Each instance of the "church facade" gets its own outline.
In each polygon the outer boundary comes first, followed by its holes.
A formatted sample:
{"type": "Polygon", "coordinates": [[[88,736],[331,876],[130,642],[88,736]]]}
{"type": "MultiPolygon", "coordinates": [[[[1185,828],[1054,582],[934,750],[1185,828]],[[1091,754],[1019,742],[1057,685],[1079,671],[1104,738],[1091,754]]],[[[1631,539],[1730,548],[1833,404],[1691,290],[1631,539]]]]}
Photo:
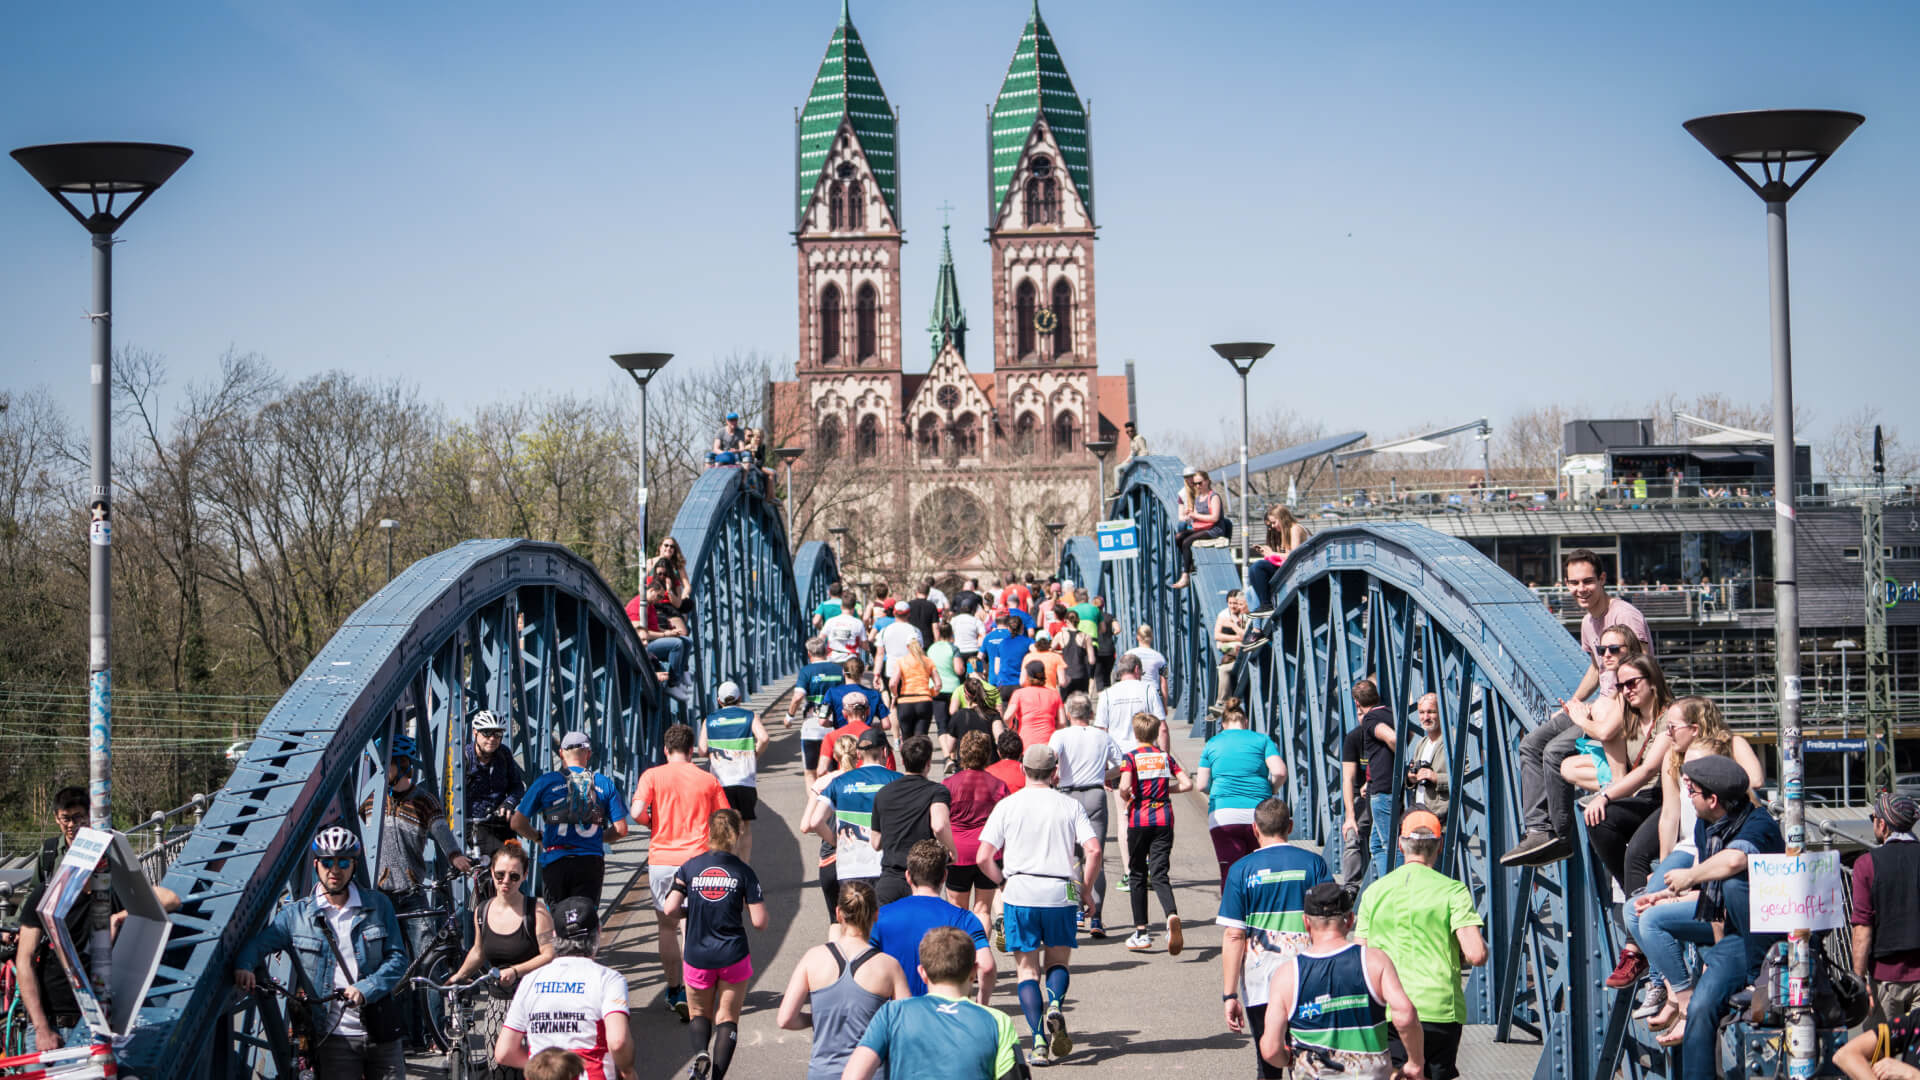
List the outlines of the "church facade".
{"type": "Polygon", "coordinates": [[[1021,36],[989,119],[987,234],[992,270],[989,316],[970,336],[946,228],[928,330],[928,365],[922,372],[903,322],[898,119],[845,8],[797,121],[795,206],[799,332],[795,380],[771,388],[775,444],[805,448],[793,471],[797,532],[834,543],[850,581],[1048,572],[1056,562],[1048,522],[1065,524],[1065,536],[1090,533],[1101,503],[1099,464],[1088,443],[1113,442],[1112,462],[1129,451],[1121,426],[1131,412],[1126,377],[1099,375],[1094,260],[1096,225],[1088,115],[1036,5],[1021,36]]]}

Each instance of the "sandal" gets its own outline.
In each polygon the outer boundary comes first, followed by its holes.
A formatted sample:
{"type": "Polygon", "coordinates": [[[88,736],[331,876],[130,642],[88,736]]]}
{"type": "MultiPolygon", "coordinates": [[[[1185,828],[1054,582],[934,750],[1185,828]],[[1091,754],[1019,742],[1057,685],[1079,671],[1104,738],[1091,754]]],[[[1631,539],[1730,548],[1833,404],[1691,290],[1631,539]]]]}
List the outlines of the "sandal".
{"type": "Polygon", "coordinates": [[[1656,1044],[1662,1048],[1674,1048],[1680,1046],[1684,1039],[1686,1031],[1686,1016],[1684,1010],[1677,1010],[1676,1018],[1669,1026],[1663,1029],[1656,1039],[1656,1044]]]}
{"type": "Polygon", "coordinates": [[[1663,1032],[1671,1028],[1682,1020],[1684,1013],[1670,1001],[1662,1009],[1646,1019],[1647,1026],[1650,1031],[1656,1033],[1663,1032]]]}

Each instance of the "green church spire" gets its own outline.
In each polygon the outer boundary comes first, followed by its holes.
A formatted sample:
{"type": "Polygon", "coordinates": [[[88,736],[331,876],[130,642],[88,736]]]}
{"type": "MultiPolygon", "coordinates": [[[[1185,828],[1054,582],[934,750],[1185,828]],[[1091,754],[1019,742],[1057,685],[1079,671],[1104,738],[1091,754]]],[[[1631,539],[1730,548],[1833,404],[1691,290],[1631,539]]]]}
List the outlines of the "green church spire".
{"type": "Polygon", "coordinates": [[[843,120],[850,122],[889,211],[898,224],[897,117],[887,99],[868,54],[852,22],[847,0],[843,0],[840,20],[824,56],[799,118],[797,158],[797,215],[804,214],[843,120]]]}
{"type": "Polygon", "coordinates": [[[961,304],[950,242],[950,225],[943,225],[943,252],[937,278],[936,292],[929,329],[932,336],[932,350],[936,359],[949,338],[963,359],[965,354],[966,317],[961,304]]]}
{"type": "Polygon", "coordinates": [[[1063,164],[1090,216],[1094,208],[1087,111],[1075,89],[1036,1],[992,111],[990,125],[990,216],[996,215],[1005,203],[1008,189],[1033,128],[1044,118],[1059,148],[1063,164]]]}

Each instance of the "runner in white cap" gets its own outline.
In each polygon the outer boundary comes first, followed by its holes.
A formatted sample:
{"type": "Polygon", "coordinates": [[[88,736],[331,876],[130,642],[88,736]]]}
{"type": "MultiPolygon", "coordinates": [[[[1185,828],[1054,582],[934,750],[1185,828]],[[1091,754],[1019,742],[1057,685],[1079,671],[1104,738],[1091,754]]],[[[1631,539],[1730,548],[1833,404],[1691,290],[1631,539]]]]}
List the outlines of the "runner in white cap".
{"type": "Polygon", "coordinates": [[[697,754],[708,758],[712,775],[723,786],[728,806],[739,812],[743,820],[734,850],[744,862],[751,857],[751,828],[757,812],[757,755],[765,749],[770,737],[760,718],[741,704],[742,694],[738,685],[730,680],[720,684],[716,691],[718,710],[707,717],[699,729],[697,754]]]}

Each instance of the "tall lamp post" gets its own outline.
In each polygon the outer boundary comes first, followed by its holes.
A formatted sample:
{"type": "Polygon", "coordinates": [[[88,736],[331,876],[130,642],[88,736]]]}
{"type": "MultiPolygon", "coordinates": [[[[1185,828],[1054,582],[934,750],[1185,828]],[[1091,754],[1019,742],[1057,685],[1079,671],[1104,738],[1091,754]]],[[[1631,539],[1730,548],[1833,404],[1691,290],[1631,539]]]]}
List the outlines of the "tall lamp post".
{"type": "MultiPolygon", "coordinates": [[[[1799,624],[1795,567],[1795,449],[1793,425],[1786,204],[1865,119],[1861,114],[1829,110],[1757,110],[1700,117],[1683,123],[1686,130],[1764,201],[1768,223],[1773,405],[1775,530],[1774,534],[1776,641],[1779,688],[1778,740],[1784,809],[1781,822],[1787,853],[1799,855],[1805,842],[1799,624]],[[1789,165],[1804,165],[1796,180],[1786,180],[1789,165]]],[[[1809,1005],[1789,1006],[1787,1013],[1787,1052],[1790,1076],[1811,1076],[1816,1055],[1814,1021],[1809,1005]]],[[[1810,932],[1803,926],[1790,932],[1789,979],[1801,987],[1810,974],[1810,932]]]]}
{"type": "Polygon", "coordinates": [[[378,523],[378,527],[386,534],[386,577],[389,582],[394,578],[394,531],[399,522],[393,519],[381,519],[378,523]]]}
{"type": "Polygon", "coordinates": [[[793,532],[793,508],[792,463],[804,454],[806,448],[795,446],[778,447],[773,454],[783,464],[785,473],[785,496],[783,500],[785,511],[785,523],[790,551],[796,548],[798,541],[793,532]]]}
{"type": "Polygon", "coordinates": [[[1059,538],[1066,526],[1064,522],[1048,522],[1044,524],[1049,534],[1049,550],[1055,572],[1058,568],[1061,555],[1059,538]]]}
{"type": "Polygon", "coordinates": [[[638,548],[637,591],[644,592],[648,549],[647,408],[647,388],[650,381],[673,358],[671,353],[612,354],[611,360],[631,377],[640,390],[638,433],[639,446],[638,455],[637,507],[638,548]]]}
{"type": "MultiPolygon", "coordinates": [[[[115,233],[189,158],[193,151],[172,145],[118,142],[35,145],[11,151],[14,159],[90,233],[93,251],[91,398],[91,467],[89,551],[90,604],[89,693],[89,793],[91,826],[111,830],[111,436],[112,248],[115,233]],[[131,199],[116,211],[115,202],[124,195],[131,199]],[[78,204],[85,197],[86,213],[78,204]]],[[[95,872],[90,917],[92,934],[91,973],[101,1008],[111,1017],[110,873],[95,872]]],[[[107,1032],[94,1032],[95,1040],[106,1039],[107,1032]]]]}
{"type": "Polygon", "coordinates": [[[1271,351],[1273,344],[1261,342],[1216,343],[1210,347],[1233,366],[1240,380],[1241,401],[1240,480],[1241,539],[1240,573],[1244,579],[1250,568],[1250,504],[1248,499],[1249,469],[1249,415],[1248,376],[1255,363],[1271,351]]]}
{"type": "Polygon", "coordinates": [[[1099,487],[1095,505],[1103,509],[1096,517],[1096,522],[1105,518],[1104,507],[1110,491],[1107,485],[1106,462],[1117,446],[1117,440],[1104,439],[1086,443],[1086,448],[1096,456],[1098,462],[1099,478],[1099,487]]]}
{"type": "Polygon", "coordinates": [[[848,528],[844,526],[832,526],[827,530],[833,538],[833,547],[836,565],[840,570],[843,581],[845,573],[849,566],[849,557],[851,553],[847,545],[848,528]]]}

